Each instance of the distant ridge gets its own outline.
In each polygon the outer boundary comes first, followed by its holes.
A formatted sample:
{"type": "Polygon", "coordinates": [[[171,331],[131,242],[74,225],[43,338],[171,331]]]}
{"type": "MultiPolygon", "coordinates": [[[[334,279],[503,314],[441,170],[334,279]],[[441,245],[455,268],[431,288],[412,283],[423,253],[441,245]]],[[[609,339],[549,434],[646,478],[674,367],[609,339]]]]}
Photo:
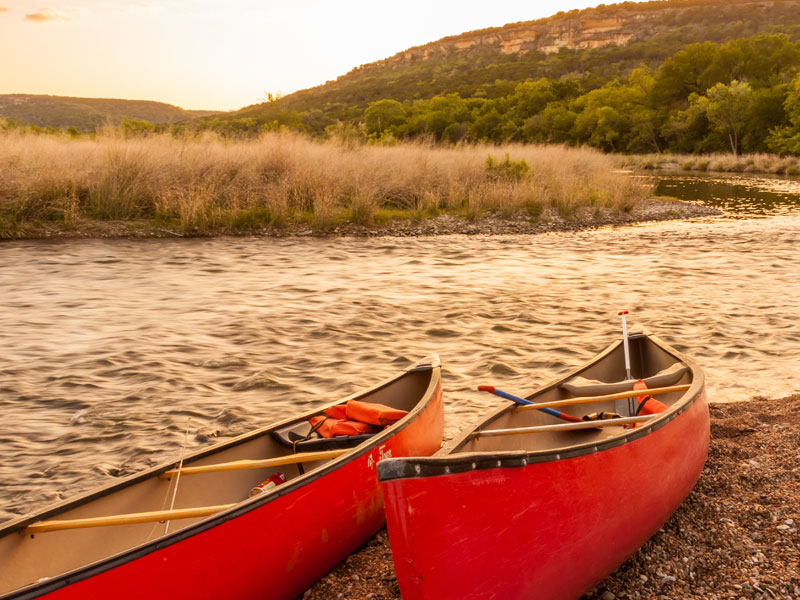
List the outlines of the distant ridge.
{"type": "Polygon", "coordinates": [[[214,111],[186,110],[169,104],[153,101],[94,98],[85,98],[43,95],[21,94],[0,94],[0,117],[22,124],[43,127],[53,127],[62,128],[73,127],[83,132],[96,130],[108,121],[116,125],[127,119],[136,119],[155,124],[170,124],[195,118],[218,114],[214,111]]]}
{"type": "Polygon", "coordinates": [[[632,70],[643,65],[657,70],[663,61],[691,43],[706,42],[722,43],[763,33],[784,33],[792,42],[800,40],[800,0],[655,0],[640,3],[626,2],[558,13],[550,17],[461,33],[399,52],[390,57],[357,67],[333,81],[267,102],[251,105],[231,112],[191,111],[160,102],[15,94],[0,95],[0,116],[17,122],[45,127],[74,127],[81,131],[93,131],[106,122],[117,124],[126,119],[140,119],[160,126],[186,122],[188,127],[211,128],[224,133],[245,134],[284,127],[316,135],[324,134],[327,127],[363,123],[366,106],[378,100],[390,99],[408,103],[454,93],[463,98],[501,98],[509,95],[520,82],[544,79],[576,83],[584,93],[601,87],[614,79],[624,80],[632,70]]]}
{"type": "Polygon", "coordinates": [[[786,34],[792,39],[800,39],[800,0],[656,0],[642,3],[626,2],[558,13],[550,17],[467,32],[405,50],[385,59],[360,66],[333,81],[288,95],[274,102],[255,104],[213,119],[218,124],[244,119],[267,124],[287,111],[313,114],[303,120],[303,128],[310,133],[320,133],[325,126],[336,121],[351,121],[359,119],[370,102],[386,98],[400,101],[423,99],[454,92],[466,98],[479,93],[491,98],[505,95],[519,82],[544,77],[555,79],[566,77],[579,78],[584,89],[598,87],[611,77],[623,78],[634,68],[645,64],[653,68],[687,44],[708,41],[720,43],[765,32],[786,34]]]}

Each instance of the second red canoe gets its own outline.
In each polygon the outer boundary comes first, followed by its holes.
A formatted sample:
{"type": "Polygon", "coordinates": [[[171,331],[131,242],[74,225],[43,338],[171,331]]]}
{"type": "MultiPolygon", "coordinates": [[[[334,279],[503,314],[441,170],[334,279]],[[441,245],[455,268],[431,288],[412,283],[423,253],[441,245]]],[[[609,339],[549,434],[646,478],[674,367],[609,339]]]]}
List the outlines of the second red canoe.
{"type": "Polygon", "coordinates": [[[399,586],[404,600],[564,600],[577,599],[620,565],[660,528],[692,490],[703,468],[709,444],[709,420],[703,373],[696,363],[650,334],[637,334],[629,338],[633,378],[641,378],[650,390],[631,392],[635,381],[627,379],[622,341],[615,342],[592,361],[526,397],[534,406],[504,405],[455,438],[433,457],[389,459],[378,464],[378,475],[383,487],[388,530],[399,586]],[[593,412],[597,420],[569,424],[537,409],[547,405],[579,419],[593,412]]]}

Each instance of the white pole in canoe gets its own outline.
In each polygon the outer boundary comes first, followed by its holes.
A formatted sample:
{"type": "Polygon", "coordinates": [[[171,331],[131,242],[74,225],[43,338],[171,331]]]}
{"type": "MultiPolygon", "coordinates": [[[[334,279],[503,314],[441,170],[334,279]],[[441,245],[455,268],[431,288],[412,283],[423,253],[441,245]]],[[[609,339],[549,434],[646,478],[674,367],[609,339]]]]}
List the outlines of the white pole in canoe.
{"type": "Polygon", "coordinates": [[[623,339],[624,345],[625,366],[626,372],[626,379],[628,380],[632,379],[631,375],[630,364],[630,359],[628,338],[626,318],[628,311],[621,311],[619,314],[622,318],[623,339]]]}
{"type": "MultiPolygon", "coordinates": [[[[619,315],[622,319],[625,366],[626,372],[626,380],[630,380],[632,379],[630,367],[630,357],[626,318],[628,314],[627,310],[619,312],[619,315]]],[[[628,399],[628,414],[632,416],[635,414],[635,401],[631,398],[628,399]]]]}

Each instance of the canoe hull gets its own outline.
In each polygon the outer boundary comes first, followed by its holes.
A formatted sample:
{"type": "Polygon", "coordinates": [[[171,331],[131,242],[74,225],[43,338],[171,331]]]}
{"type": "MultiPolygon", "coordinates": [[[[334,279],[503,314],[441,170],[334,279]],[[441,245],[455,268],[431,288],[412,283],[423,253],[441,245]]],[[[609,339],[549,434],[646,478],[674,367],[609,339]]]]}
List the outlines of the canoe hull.
{"type": "Polygon", "coordinates": [[[2,598],[44,598],[55,600],[71,600],[112,597],[121,600],[199,598],[238,600],[295,598],[378,531],[385,523],[382,492],[376,477],[376,463],[390,456],[428,456],[440,448],[443,432],[442,386],[437,369],[436,382],[424,408],[416,417],[393,435],[374,444],[367,443],[354,449],[354,454],[340,457],[322,474],[311,481],[254,508],[245,506],[214,526],[178,533],[162,543],[77,572],[65,582],[62,577],[50,591],[46,582],[2,598]]]}
{"type": "MultiPolygon", "coordinates": [[[[656,532],[688,496],[701,474],[709,446],[709,416],[702,372],[684,357],[683,361],[694,369],[693,385],[670,410],[652,422],[623,434],[594,443],[540,450],[459,451],[473,430],[464,433],[432,458],[388,460],[380,465],[379,478],[383,484],[389,536],[400,590],[404,600],[531,600],[567,600],[579,598],[626,560],[656,532]]],[[[483,420],[476,431],[509,412],[506,406],[483,420]]],[[[611,356],[607,350],[592,365],[611,356]]],[[[543,388],[543,394],[561,382],[543,388]]],[[[661,344],[653,337],[652,346],[661,344]]]]}

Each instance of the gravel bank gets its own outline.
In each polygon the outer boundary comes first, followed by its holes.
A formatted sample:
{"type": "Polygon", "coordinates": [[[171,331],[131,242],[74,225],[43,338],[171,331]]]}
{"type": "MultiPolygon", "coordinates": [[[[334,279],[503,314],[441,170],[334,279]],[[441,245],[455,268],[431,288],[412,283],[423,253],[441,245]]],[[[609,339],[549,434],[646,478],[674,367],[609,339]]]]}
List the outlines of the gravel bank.
{"type": "Polygon", "coordinates": [[[394,221],[384,226],[376,227],[353,226],[349,224],[338,227],[325,234],[314,233],[310,230],[288,231],[284,235],[323,235],[365,237],[392,236],[403,237],[447,235],[451,234],[488,235],[532,234],[561,231],[575,231],[610,226],[620,226],[635,223],[698,218],[723,214],[719,210],[699,203],[682,201],[666,198],[651,198],[640,202],[629,212],[615,212],[608,209],[579,208],[571,218],[566,219],[551,209],[545,212],[538,220],[532,221],[527,215],[521,214],[504,217],[488,214],[474,221],[445,215],[417,222],[409,220],[394,221]]]}
{"type": "MultiPolygon", "coordinates": [[[[584,596],[584,600],[640,599],[644,600],[715,599],[800,600],[800,433],[800,394],[791,397],[774,400],[758,397],[743,403],[711,405],[711,445],[705,469],[694,491],[662,529],[615,572],[584,596]]],[[[400,599],[385,528],[303,595],[303,600],[325,600],[400,599]]]]}
{"type": "Polygon", "coordinates": [[[20,232],[13,239],[51,239],[217,237],[227,236],[248,237],[378,237],[383,236],[406,237],[458,234],[477,235],[533,234],[557,231],[574,231],[609,226],[617,226],[642,222],[697,218],[722,214],[719,210],[697,203],[659,197],[640,201],[630,212],[617,212],[604,208],[579,208],[568,220],[550,208],[535,221],[523,213],[504,217],[488,214],[473,220],[451,216],[446,214],[420,221],[394,220],[384,225],[364,226],[345,223],[324,231],[314,230],[304,224],[277,229],[268,228],[245,232],[222,229],[215,231],[198,233],[175,231],[146,222],[100,221],[79,221],[67,229],[57,225],[40,224],[20,232]]]}

